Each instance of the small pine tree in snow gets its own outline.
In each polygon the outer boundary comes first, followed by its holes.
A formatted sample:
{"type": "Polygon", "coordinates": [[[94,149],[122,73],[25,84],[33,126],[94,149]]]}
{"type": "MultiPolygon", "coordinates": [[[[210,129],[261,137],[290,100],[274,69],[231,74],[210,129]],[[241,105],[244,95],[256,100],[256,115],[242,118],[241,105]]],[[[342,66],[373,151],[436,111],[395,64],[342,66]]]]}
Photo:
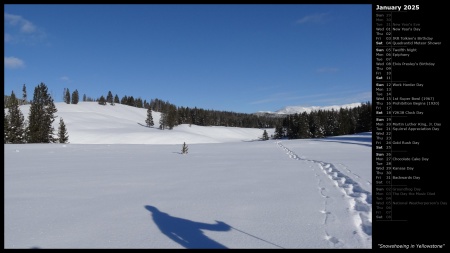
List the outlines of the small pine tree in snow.
{"type": "Polygon", "coordinates": [[[5,136],[5,143],[25,143],[25,124],[24,117],[22,113],[19,108],[18,100],[15,95],[13,91],[12,91],[10,99],[10,103],[8,107],[8,113],[5,117],[5,130],[4,128],[5,136]]]}
{"type": "Polygon", "coordinates": [[[281,126],[276,126],[275,128],[275,132],[274,139],[281,139],[283,136],[283,127],[281,126]]]}
{"type": "Polygon", "coordinates": [[[26,86],[27,85],[23,84],[23,90],[22,88],[23,94],[23,104],[27,104],[27,97],[26,86]]]}
{"type": "Polygon", "coordinates": [[[99,98],[98,103],[98,104],[102,105],[106,105],[106,101],[103,95],[99,98]]]}
{"type": "Polygon", "coordinates": [[[79,100],[79,94],[77,90],[77,88],[72,94],[72,99],[71,103],[74,104],[78,104],[79,100]]]}
{"type": "Polygon", "coordinates": [[[56,141],[53,135],[54,130],[52,124],[57,116],[54,115],[57,111],[52,98],[48,92],[48,88],[44,83],[40,83],[37,87],[35,87],[33,98],[29,111],[28,122],[28,131],[27,133],[28,143],[52,143],[56,141]]]}
{"type": "Polygon", "coordinates": [[[182,154],[187,154],[188,152],[188,147],[184,141],[182,148],[182,154]]]}
{"type": "Polygon", "coordinates": [[[58,139],[59,143],[67,143],[69,138],[66,127],[62,118],[60,118],[60,121],[58,131],[58,139]]]}
{"type": "Polygon", "coordinates": [[[70,104],[71,100],[70,96],[70,92],[68,88],[65,88],[65,92],[64,101],[66,104],[70,104]]]}
{"type": "Polygon", "coordinates": [[[165,119],[167,118],[165,113],[161,113],[160,115],[160,119],[159,123],[160,123],[159,129],[162,130],[164,130],[165,129],[167,120],[165,119]]]}
{"type": "Polygon", "coordinates": [[[154,120],[153,122],[152,112],[151,108],[148,108],[147,113],[147,117],[146,121],[145,121],[148,127],[150,127],[154,126],[154,120]]]}
{"type": "Polygon", "coordinates": [[[269,137],[267,132],[266,131],[265,129],[262,136],[262,140],[263,140],[266,141],[264,140],[269,140],[269,137]]]}
{"type": "Polygon", "coordinates": [[[111,91],[109,91],[107,96],[106,98],[106,102],[110,103],[110,105],[114,105],[114,98],[111,91]]]}

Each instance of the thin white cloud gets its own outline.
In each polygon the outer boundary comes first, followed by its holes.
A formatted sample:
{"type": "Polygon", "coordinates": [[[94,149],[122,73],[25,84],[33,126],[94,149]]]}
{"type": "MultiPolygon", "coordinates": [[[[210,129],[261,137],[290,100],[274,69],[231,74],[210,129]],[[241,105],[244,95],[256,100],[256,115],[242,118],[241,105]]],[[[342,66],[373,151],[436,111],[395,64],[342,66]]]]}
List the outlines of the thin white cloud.
{"type": "Polygon", "coordinates": [[[70,81],[70,78],[66,76],[62,76],[60,79],[60,80],[65,81],[70,81]]]}
{"type": "Polygon", "coordinates": [[[8,68],[13,69],[25,67],[24,61],[20,59],[15,57],[6,57],[5,55],[4,60],[4,64],[5,68],[8,68]]]}
{"type": "Polygon", "coordinates": [[[4,43],[18,43],[33,44],[41,42],[47,37],[45,31],[41,28],[37,26],[30,21],[21,16],[7,13],[5,11],[4,16],[4,26],[5,36],[4,43]]]}
{"type": "Polygon", "coordinates": [[[324,22],[329,14],[330,13],[318,13],[316,14],[308,15],[303,17],[295,22],[297,23],[295,24],[315,23],[320,23],[324,22]]]}
{"type": "Polygon", "coordinates": [[[21,16],[17,15],[10,14],[8,13],[4,13],[4,22],[7,23],[12,26],[18,26],[20,27],[20,31],[24,33],[32,33],[36,31],[37,29],[35,25],[31,22],[21,16]]]}
{"type": "Polygon", "coordinates": [[[26,21],[21,27],[21,31],[27,33],[32,33],[36,31],[36,27],[30,22],[26,21]]]}
{"type": "Polygon", "coordinates": [[[333,67],[323,67],[325,68],[320,68],[315,71],[318,73],[335,73],[340,69],[333,67]]]}

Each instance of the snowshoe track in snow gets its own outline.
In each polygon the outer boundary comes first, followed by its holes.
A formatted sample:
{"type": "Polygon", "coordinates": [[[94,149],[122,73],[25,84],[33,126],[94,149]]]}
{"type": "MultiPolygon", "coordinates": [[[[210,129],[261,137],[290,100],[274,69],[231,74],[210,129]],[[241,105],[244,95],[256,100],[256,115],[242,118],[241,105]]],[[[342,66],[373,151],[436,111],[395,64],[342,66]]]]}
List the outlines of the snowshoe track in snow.
{"type": "MultiPolygon", "coordinates": [[[[356,178],[361,178],[359,175],[353,172],[349,169],[348,168],[347,166],[341,163],[338,163],[338,165],[342,166],[346,171],[354,175],[355,175],[356,178]]],[[[370,181],[366,181],[366,184],[370,185],[371,187],[372,185],[372,183],[370,181]]]]}
{"type": "MultiPolygon", "coordinates": [[[[292,159],[306,161],[314,163],[325,173],[346,196],[350,198],[349,204],[354,211],[356,220],[358,220],[360,230],[368,236],[372,236],[372,223],[371,219],[372,211],[372,194],[362,188],[359,184],[336,168],[332,163],[321,161],[306,159],[304,157],[300,157],[292,151],[286,147],[279,141],[275,143],[281,148],[285,150],[287,155],[292,159]]],[[[322,197],[326,198],[325,205],[325,209],[321,212],[326,215],[324,224],[326,224],[331,213],[325,210],[329,196],[324,193],[327,190],[323,187],[319,187],[319,192],[322,197]]],[[[326,238],[336,246],[340,243],[343,244],[337,238],[330,236],[326,231],[326,238]]],[[[340,164],[348,172],[352,174],[357,178],[361,177],[354,173],[344,165],[340,164]]],[[[320,178],[318,183],[320,185],[320,178]]],[[[366,182],[370,185],[372,183],[366,182]]]]}

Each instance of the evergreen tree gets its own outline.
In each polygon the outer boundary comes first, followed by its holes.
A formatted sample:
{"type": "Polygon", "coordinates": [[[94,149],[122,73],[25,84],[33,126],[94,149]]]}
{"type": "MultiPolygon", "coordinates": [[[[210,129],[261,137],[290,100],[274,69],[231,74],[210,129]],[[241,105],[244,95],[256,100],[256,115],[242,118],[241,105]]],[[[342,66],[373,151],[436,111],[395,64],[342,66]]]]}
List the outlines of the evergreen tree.
{"type": "Polygon", "coordinates": [[[283,127],[281,125],[277,125],[275,128],[275,132],[274,139],[279,139],[283,138],[283,127]]]}
{"type": "Polygon", "coordinates": [[[135,98],[134,105],[135,107],[139,108],[143,108],[143,102],[141,98],[140,97],[136,99],[135,98]]]}
{"type": "Polygon", "coordinates": [[[151,108],[148,108],[147,111],[147,117],[146,121],[145,121],[148,127],[150,127],[154,126],[154,120],[153,122],[152,112],[151,108]]]}
{"type": "Polygon", "coordinates": [[[298,118],[298,114],[293,114],[295,115],[288,115],[286,119],[285,120],[284,125],[286,128],[286,136],[290,139],[294,139],[298,138],[298,124],[297,126],[298,121],[297,116],[298,118]]]}
{"type": "Polygon", "coordinates": [[[13,90],[11,93],[11,96],[8,96],[6,101],[5,106],[6,108],[10,108],[12,106],[16,103],[17,103],[17,99],[13,90]]]}
{"type": "Polygon", "coordinates": [[[107,96],[106,98],[106,102],[111,103],[109,104],[114,105],[114,99],[111,91],[109,91],[107,96]]]}
{"type": "Polygon", "coordinates": [[[160,118],[159,125],[160,123],[159,129],[164,130],[166,126],[166,114],[161,112],[160,114],[160,118]]]}
{"type": "Polygon", "coordinates": [[[120,101],[118,95],[116,94],[114,98],[114,103],[116,104],[120,104],[120,101]]]}
{"type": "Polygon", "coordinates": [[[83,101],[88,102],[95,102],[96,100],[88,96],[85,95],[87,94],[84,94],[83,99],[83,101]]]}
{"type": "Polygon", "coordinates": [[[67,104],[70,104],[71,100],[70,99],[70,92],[68,88],[64,90],[66,91],[66,93],[64,98],[64,102],[67,104]]]}
{"type": "Polygon", "coordinates": [[[8,141],[7,142],[8,138],[9,126],[7,116],[4,112],[4,141],[5,145],[8,141]]]}
{"type": "Polygon", "coordinates": [[[299,114],[298,127],[298,138],[304,139],[305,138],[310,138],[311,134],[311,133],[309,130],[309,125],[308,114],[305,112],[303,112],[300,116],[299,114]]]}
{"type": "Polygon", "coordinates": [[[25,143],[25,128],[24,117],[22,113],[19,108],[18,100],[12,90],[10,103],[8,107],[8,116],[7,114],[6,119],[5,138],[5,143],[13,143],[15,144],[20,143],[25,143]]]}
{"type": "Polygon", "coordinates": [[[310,112],[308,119],[309,125],[309,127],[311,135],[310,137],[315,138],[320,138],[324,137],[324,128],[321,123],[319,119],[319,112],[313,111],[314,112],[310,112]]]}
{"type": "Polygon", "coordinates": [[[60,118],[60,121],[58,131],[58,139],[59,143],[67,143],[69,139],[69,138],[66,127],[62,118],[60,118]]]}
{"type": "Polygon", "coordinates": [[[182,154],[187,154],[188,152],[188,147],[184,141],[182,148],[182,154]]]}
{"type": "Polygon", "coordinates": [[[356,132],[363,132],[372,131],[372,106],[370,102],[368,100],[368,102],[361,105],[360,108],[357,120],[356,127],[356,132]]]}
{"type": "Polygon", "coordinates": [[[23,104],[27,104],[27,97],[26,86],[27,85],[23,84],[23,89],[22,87],[23,95],[23,104]]]}
{"type": "Polygon", "coordinates": [[[106,101],[103,95],[102,95],[98,101],[98,104],[102,105],[106,105],[106,101]]]}
{"type": "Polygon", "coordinates": [[[127,103],[125,103],[129,106],[133,106],[134,108],[135,104],[135,100],[133,96],[129,96],[127,100],[127,103]]]}
{"type": "Polygon", "coordinates": [[[28,143],[50,143],[55,141],[53,134],[54,129],[52,124],[57,116],[54,115],[57,111],[52,98],[48,92],[47,86],[43,83],[42,83],[35,87],[32,103],[31,101],[28,124],[28,143]]]}
{"type": "Polygon", "coordinates": [[[79,100],[79,94],[77,90],[77,88],[72,94],[72,104],[78,104],[79,100]]]}
{"type": "Polygon", "coordinates": [[[269,140],[269,138],[268,134],[266,130],[265,129],[262,136],[262,140],[265,140],[263,141],[268,140],[269,140]]]}
{"type": "Polygon", "coordinates": [[[120,103],[124,105],[126,105],[128,100],[128,98],[125,94],[124,97],[123,96],[120,103]]]}
{"type": "Polygon", "coordinates": [[[338,119],[337,121],[338,112],[336,112],[333,108],[332,110],[327,112],[325,127],[325,136],[334,136],[338,128],[339,130],[338,119]]]}
{"type": "Polygon", "coordinates": [[[342,135],[349,134],[350,132],[351,127],[350,124],[350,118],[348,115],[348,109],[346,108],[340,108],[339,111],[339,119],[338,117],[339,123],[339,129],[336,133],[336,135],[342,135]]]}
{"type": "Polygon", "coordinates": [[[175,125],[177,125],[177,121],[176,123],[177,117],[177,110],[175,106],[176,105],[170,105],[168,109],[167,109],[166,124],[168,129],[171,130],[172,130],[175,125]]]}
{"type": "Polygon", "coordinates": [[[7,108],[7,104],[8,106],[10,96],[6,95],[4,95],[4,108],[7,108]]]}

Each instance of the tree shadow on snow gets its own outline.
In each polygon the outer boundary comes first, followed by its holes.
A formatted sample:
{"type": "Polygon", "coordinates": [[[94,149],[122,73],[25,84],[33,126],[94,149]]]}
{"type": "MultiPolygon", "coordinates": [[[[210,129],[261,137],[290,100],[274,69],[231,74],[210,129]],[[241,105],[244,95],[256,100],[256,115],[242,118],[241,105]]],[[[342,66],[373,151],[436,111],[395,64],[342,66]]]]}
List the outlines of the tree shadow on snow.
{"type": "Polygon", "coordinates": [[[155,128],[153,127],[154,126],[150,127],[144,124],[137,122],[138,125],[148,128],[155,128]]]}
{"type": "Polygon", "coordinates": [[[362,132],[364,133],[357,133],[353,135],[343,136],[332,136],[326,139],[332,140],[349,141],[363,142],[372,143],[372,134],[367,132],[362,132]]]}
{"type": "Polygon", "coordinates": [[[334,142],[346,144],[360,145],[370,147],[372,147],[372,134],[367,132],[362,132],[364,133],[358,133],[354,135],[346,136],[332,136],[325,138],[309,139],[312,141],[330,142],[334,142]]]}
{"type": "Polygon", "coordinates": [[[345,140],[339,141],[338,139],[332,140],[334,139],[311,139],[311,141],[326,142],[334,142],[344,144],[348,144],[364,146],[368,147],[372,147],[372,144],[370,143],[363,143],[344,141],[345,140]]]}
{"type": "Polygon", "coordinates": [[[213,240],[205,235],[202,230],[221,231],[229,231],[232,227],[222,221],[216,221],[216,224],[210,224],[198,222],[172,216],[166,213],[160,211],[155,207],[146,204],[145,209],[151,213],[154,222],[162,233],[185,248],[198,249],[200,248],[211,249],[227,248],[225,246],[213,240]]]}

